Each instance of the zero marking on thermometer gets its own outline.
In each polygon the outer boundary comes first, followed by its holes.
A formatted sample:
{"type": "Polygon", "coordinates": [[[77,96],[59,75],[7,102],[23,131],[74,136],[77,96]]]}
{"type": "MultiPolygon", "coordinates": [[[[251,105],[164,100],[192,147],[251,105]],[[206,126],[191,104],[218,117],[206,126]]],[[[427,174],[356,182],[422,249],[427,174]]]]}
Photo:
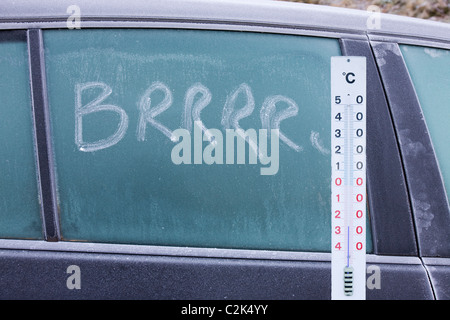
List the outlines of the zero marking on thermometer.
{"type": "Polygon", "coordinates": [[[331,58],[331,136],[332,154],[331,158],[332,172],[331,188],[332,198],[332,216],[331,275],[331,299],[336,300],[363,300],[366,296],[366,58],[359,56],[340,56],[331,58]]]}

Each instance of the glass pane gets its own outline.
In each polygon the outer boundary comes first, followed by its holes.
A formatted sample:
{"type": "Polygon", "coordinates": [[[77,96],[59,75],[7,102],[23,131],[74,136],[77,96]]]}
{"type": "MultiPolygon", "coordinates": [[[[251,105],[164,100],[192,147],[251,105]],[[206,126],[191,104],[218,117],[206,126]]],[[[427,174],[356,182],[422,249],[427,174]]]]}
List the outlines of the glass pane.
{"type": "Polygon", "coordinates": [[[439,163],[441,172],[448,195],[450,188],[450,130],[449,126],[450,112],[450,50],[438,49],[417,46],[401,45],[401,49],[421,105],[427,125],[439,163]]]}
{"type": "Polygon", "coordinates": [[[1,199],[0,204],[0,238],[42,238],[42,230],[40,214],[36,168],[34,155],[32,114],[27,46],[24,34],[1,32],[0,37],[0,80],[0,143],[2,150],[0,154],[1,171],[0,188],[1,199]]]}
{"type": "Polygon", "coordinates": [[[49,95],[57,168],[62,234],[64,239],[161,245],[317,251],[330,251],[330,182],[330,56],[341,54],[338,41],[334,39],[238,32],[158,29],[154,30],[45,30],[44,37],[49,95]],[[244,133],[250,136],[246,143],[240,144],[244,133]],[[256,156],[254,150],[260,150],[264,156],[256,156]]]}

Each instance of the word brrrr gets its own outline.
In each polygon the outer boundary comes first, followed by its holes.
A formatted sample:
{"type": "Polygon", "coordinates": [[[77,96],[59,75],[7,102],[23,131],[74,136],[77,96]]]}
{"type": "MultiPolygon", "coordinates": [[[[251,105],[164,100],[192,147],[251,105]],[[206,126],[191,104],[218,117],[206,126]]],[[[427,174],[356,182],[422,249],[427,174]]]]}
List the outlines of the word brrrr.
{"type": "MultiPolygon", "coordinates": [[[[259,133],[259,145],[255,134],[249,128],[245,133],[238,122],[251,115],[255,108],[255,102],[251,88],[245,83],[243,83],[227,96],[221,118],[221,124],[228,135],[232,129],[236,136],[244,139],[262,164],[270,164],[272,156],[276,158],[275,167],[261,174],[275,174],[278,170],[278,144],[272,140],[271,145],[274,149],[269,157],[260,151],[267,151],[267,140],[261,145],[261,139],[275,137],[297,152],[303,149],[284,134],[280,129],[280,125],[283,120],[296,116],[298,112],[298,105],[291,99],[281,95],[268,96],[264,101],[260,110],[261,129],[259,133]],[[236,101],[241,94],[244,98],[245,104],[242,108],[236,108],[236,101]],[[285,106],[277,111],[277,105],[285,106]]],[[[128,128],[128,116],[124,109],[116,105],[102,103],[112,93],[112,89],[107,84],[100,82],[89,82],[75,85],[75,142],[79,150],[85,152],[92,152],[111,147],[119,142],[124,136],[128,128]],[[86,142],[83,138],[83,117],[89,114],[103,111],[115,112],[120,118],[116,131],[107,138],[92,142],[86,142]],[[83,92],[94,89],[102,89],[96,98],[83,105],[82,100],[83,92]]],[[[145,141],[147,127],[150,126],[164,134],[169,139],[176,144],[180,137],[186,138],[186,132],[191,133],[193,129],[193,122],[204,134],[204,141],[209,141],[213,146],[217,146],[219,134],[217,129],[208,129],[201,118],[201,111],[210,104],[212,97],[210,90],[200,83],[193,84],[185,93],[183,114],[180,128],[172,130],[155,118],[173,105],[172,91],[162,82],[156,81],[151,84],[141,97],[138,104],[139,117],[136,132],[137,141],[145,141]],[[163,94],[163,100],[152,106],[152,94],[158,91],[163,94]]],[[[179,160],[172,158],[174,163],[192,163],[185,158],[179,160]]],[[[224,162],[217,158],[212,163],[222,164],[224,162]]]]}

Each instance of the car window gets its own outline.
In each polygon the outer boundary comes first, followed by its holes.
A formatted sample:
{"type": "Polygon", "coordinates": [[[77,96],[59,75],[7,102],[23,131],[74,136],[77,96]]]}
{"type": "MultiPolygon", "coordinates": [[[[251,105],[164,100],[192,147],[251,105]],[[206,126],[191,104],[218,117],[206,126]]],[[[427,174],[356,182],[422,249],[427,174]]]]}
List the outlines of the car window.
{"type": "Polygon", "coordinates": [[[0,80],[0,143],[1,147],[0,158],[1,169],[0,190],[0,238],[42,238],[42,232],[39,203],[38,187],[33,142],[33,127],[27,47],[25,33],[11,32],[0,32],[0,72],[2,76],[0,80]]]}
{"type": "Polygon", "coordinates": [[[407,45],[401,45],[400,47],[416,90],[433,144],[447,192],[447,196],[450,189],[450,133],[448,119],[450,119],[450,50],[407,45]]]}
{"type": "Polygon", "coordinates": [[[337,39],[242,32],[156,29],[144,30],[44,30],[44,39],[48,92],[56,166],[62,237],[66,240],[184,246],[315,251],[330,251],[331,240],[330,85],[330,56],[342,55],[337,39]]]}

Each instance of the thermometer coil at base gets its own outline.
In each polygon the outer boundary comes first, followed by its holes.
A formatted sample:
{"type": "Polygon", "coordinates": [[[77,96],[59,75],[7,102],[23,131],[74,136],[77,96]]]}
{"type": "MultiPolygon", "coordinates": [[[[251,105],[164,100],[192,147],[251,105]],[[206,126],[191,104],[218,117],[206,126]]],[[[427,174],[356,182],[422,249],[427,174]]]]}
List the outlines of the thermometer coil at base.
{"type": "Polygon", "coordinates": [[[332,299],[365,299],[365,289],[366,213],[366,81],[366,68],[365,57],[331,57],[331,113],[332,175],[331,179],[332,201],[332,242],[331,246],[332,258],[332,299]],[[351,83],[346,76],[351,73],[351,83]]]}
{"type": "Polygon", "coordinates": [[[348,296],[352,295],[353,293],[353,268],[349,267],[345,267],[344,270],[344,294],[348,296]]]}

